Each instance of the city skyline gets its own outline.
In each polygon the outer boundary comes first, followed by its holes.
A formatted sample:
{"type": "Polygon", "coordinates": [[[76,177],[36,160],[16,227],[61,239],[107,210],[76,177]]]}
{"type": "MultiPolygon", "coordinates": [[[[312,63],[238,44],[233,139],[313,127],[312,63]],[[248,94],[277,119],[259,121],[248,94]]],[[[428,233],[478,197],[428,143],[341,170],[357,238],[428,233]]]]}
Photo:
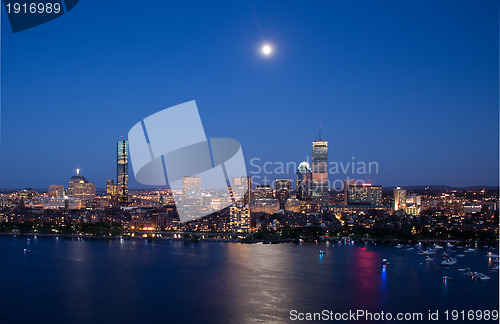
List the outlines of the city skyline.
{"type": "Polygon", "coordinates": [[[499,321],[500,108],[500,4],[499,0],[344,1],[318,0],[120,1],[72,0],[27,2],[6,0],[1,6],[0,195],[0,233],[3,321],[21,323],[119,323],[157,321],[180,323],[275,323],[332,321],[399,322],[499,321]]]}
{"type": "MultiPolygon", "coordinates": [[[[252,180],[250,181],[256,185],[249,188],[256,188],[260,186],[274,188],[281,186],[278,182],[287,181],[290,189],[296,190],[298,195],[304,194],[314,201],[326,201],[329,192],[322,189],[333,190],[346,193],[346,184],[355,184],[359,183],[360,188],[365,185],[372,186],[372,181],[361,178],[352,178],[348,177],[344,179],[337,174],[331,174],[331,163],[336,163],[336,161],[328,163],[328,140],[321,138],[321,125],[320,125],[319,136],[312,143],[312,155],[311,164],[315,166],[316,171],[309,165],[308,161],[304,161],[297,163],[298,167],[294,169],[295,173],[289,172],[280,172],[275,178],[264,176],[264,183],[252,180]],[[337,181],[342,183],[342,187],[332,186],[329,176],[334,176],[334,185],[337,181]],[[301,193],[299,189],[303,180],[305,180],[304,187],[305,193],[301,193]],[[279,175],[287,176],[292,174],[296,177],[287,178],[279,175]],[[293,182],[295,186],[290,185],[293,182]]],[[[94,189],[105,191],[109,194],[111,189],[116,198],[118,203],[122,205],[127,205],[130,190],[152,190],[169,188],[168,181],[166,186],[151,186],[139,184],[137,188],[129,188],[129,168],[128,163],[129,157],[128,140],[123,140],[123,136],[116,143],[116,178],[107,178],[103,187],[93,183],[94,189]]],[[[438,185],[420,184],[422,185],[384,185],[376,184],[376,187],[392,188],[395,191],[403,187],[441,186],[455,188],[466,188],[481,187],[494,188],[500,186],[487,186],[477,185],[461,187],[460,186],[438,185]]],[[[18,188],[1,188],[0,190],[11,190],[34,189],[48,192],[50,197],[52,186],[61,186],[64,193],[64,186],[52,182],[45,188],[28,187],[18,188]]],[[[72,179],[83,179],[88,182],[80,173],[81,169],[77,167],[76,171],[70,179],[67,191],[71,193],[72,179]]],[[[199,178],[195,176],[183,176],[183,189],[185,185],[185,180],[189,178],[199,178]]],[[[345,167],[341,164],[341,169],[345,167]]],[[[254,179],[250,175],[249,179],[254,179]]],[[[348,165],[347,170],[351,167],[348,165]]],[[[294,161],[291,165],[295,165],[294,161]]],[[[356,170],[354,166],[352,170],[356,170]]]]}
{"type": "MultiPolygon", "coordinates": [[[[256,26],[252,8],[228,2],[222,7],[204,4],[194,8],[184,3],[160,3],[156,14],[137,4],[129,3],[125,16],[117,15],[110,3],[102,3],[103,11],[97,11],[87,3],[81,3],[68,15],[26,31],[12,34],[6,18],[2,23],[2,99],[0,188],[47,188],[50,183],[64,183],[77,167],[101,189],[114,172],[115,154],[110,148],[140,118],[163,108],[194,99],[203,107],[200,112],[207,135],[235,138],[241,143],[247,164],[254,157],[273,162],[302,161],[310,154],[310,143],[316,134],[316,125],[323,124],[323,136],[331,141],[329,161],[378,161],[380,171],[366,179],[385,186],[438,185],[459,186],[498,185],[498,3],[491,1],[476,3],[451,1],[410,3],[395,2],[382,6],[366,1],[351,3],[325,2],[315,7],[299,2],[283,4],[255,1],[255,12],[267,41],[273,45],[273,54],[263,58],[259,51],[263,40],[256,26]],[[134,28],[122,29],[126,21],[135,21],[134,28]],[[184,24],[186,17],[192,17],[195,24],[184,24]],[[166,20],[161,12],[172,13],[166,20]],[[32,156],[38,157],[35,168],[32,156]]],[[[130,177],[130,188],[143,188],[130,177]]],[[[294,172],[271,177],[294,177],[294,172]]]]}

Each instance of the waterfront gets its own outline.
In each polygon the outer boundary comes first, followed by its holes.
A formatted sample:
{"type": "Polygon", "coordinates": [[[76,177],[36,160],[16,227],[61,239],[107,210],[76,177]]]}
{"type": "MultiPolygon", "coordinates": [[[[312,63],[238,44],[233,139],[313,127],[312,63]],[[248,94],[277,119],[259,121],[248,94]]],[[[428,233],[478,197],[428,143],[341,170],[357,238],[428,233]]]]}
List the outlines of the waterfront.
{"type": "Polygon", "coordinates": [[[152,320],[169,322],[218,323],[290,322],[288,313],[294,309],[300,312],[320,312],[325,309],[339,312],[362,309],[374,312],[423,312],[451,309],[472,310],[498,309],[498,274],[489,269],[493,261],[485,256],[488,250],[498,254],[498,249],[478,248],[459,259],[457,265],[447,268],[441,267],[439,255],[445,251],[451,255],[460,253],[458,248],[444,248],[437,251],[433,261],[425,262],[425,256],[417,254],[418,246],[412,250],[398,249],[391,245],[360,243],[247,244],[212,242],[184,243],[179,241],[60,239],[16,237],[0,237],[0,272],[2,319],[9,323],[37,322],[42,323],[116,323],[144,322],[152,320]],[[458,267],[467,267],[490,276],[490,280],[484,281],[474,280],[458,271],[458,267]],[[381,265],[381,258],[386,258],[392,263],[385,267],[381,265]],[[456,281],[443,281],[444,274],[453,277],[456,281]],[[321,249],[327,253],[322,256],[317,253],[321,249]]]}

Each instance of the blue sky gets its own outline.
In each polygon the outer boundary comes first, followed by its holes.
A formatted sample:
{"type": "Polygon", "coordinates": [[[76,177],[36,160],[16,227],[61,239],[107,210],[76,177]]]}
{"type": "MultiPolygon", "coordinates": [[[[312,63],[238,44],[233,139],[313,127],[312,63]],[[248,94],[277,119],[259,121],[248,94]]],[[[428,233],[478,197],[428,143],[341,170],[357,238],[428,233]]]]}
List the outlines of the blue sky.
{"type": "MultiPolygon", "coordinates": [[[[82,0],[71,12],[43,25],[13,35],[2,8],[2,82],[0,188],[47,188],[50,183],[66,183],[77,168],[100,188],[105,187],[105,179],[116,178],[116,141],[141,119],[167,107],[196,99],[207,137],[233,137],[241,142],[247,164],[253,157],[272,162],[299,162],[311,155],[312,142],[317,136],[317,125],[321,122],[323,137],[330,142],[329,161],[377,161],[379,173],[363,177],[383,186],[437,184],[459,186],[498,184],[499,117],[498,108],[499,1],[231,1],[121,1],[118,7],[115,2],[82,0]],[[265,40],[276,48],[273,57],[263,58],[258,49],[265,40]]],[[[345,174],[330,177],[344,179],[345,174]]]]}

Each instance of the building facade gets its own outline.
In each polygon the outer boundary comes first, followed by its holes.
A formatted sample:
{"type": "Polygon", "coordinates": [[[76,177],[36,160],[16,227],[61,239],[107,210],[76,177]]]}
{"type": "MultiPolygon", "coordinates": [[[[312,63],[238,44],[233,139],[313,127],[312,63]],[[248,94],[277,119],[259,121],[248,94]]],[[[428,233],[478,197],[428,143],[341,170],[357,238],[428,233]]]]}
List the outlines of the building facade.
{"type": "Polygon", "coordinates": [[[64,196],[64,187],[63,185],[55,184],[50,184],[49,186],[48,197],[51,198],[63,198],[64,196]]]}
{"type": "Polygon", "coordinates": [[[284,209],[287,201],[290,197],[291,187],[291,179],[287,178],[278,178],[280,179],[275,179],[275,193],[276,199],[278,199],[280,205],[280,209],[284,209]]]}
{"type": "Polygon", "coordinates": [[[381,206],[383,202],[382,199],[382,187],[374,185],[367,183],[363,183],[359,184],[357,180],[344,180],[344,205],[360,205],[381,206]]]}
{"type": "Polygon", "coordinates": [[[405,190],[400,187],[398,187],[393,190],[394,196],[394,211],[407,208],[406,207],[406,199],[407,194],[406,190],[405,190]]]}
{"type": "Polygon", "coordinates": [[[121,140],[117,142],[117,185],[117,190],[116,194],[118,203],[122,205],[127,205],[129,199],[128,176],[128,141],[121,140]]]}
{"type": "Polygon", "coordinates": [[[299,164],[297,169],[296,176],[296,191],[297,191],[296,195],[297,199],[302,200],[306,200],[311,198],[311,191],[312,171],[310,166],[308,162],[304,161],[299,164]]]}
{"type": "Polygon", "coordinates": [[[94,199],[96,191],[95,188],[95,183],[90,182],[82,175],[80,173],[79,169],[77,169],[77,174],[71,177],[68,182],[68,189],[67,196],[71,198],[78,198],[83,201],[94,199]]]}
{"type": "Polygon", "coordinates": [[[251,216],[250,209],[248,205],[234,205],[230,207],[230,230],[237,232],[250,232],[250,226],[251,216]]]}
{"type": "Polygon", "coordinates": [[[328,205],[328,142],[321,139],[321,138],[313,142],[312,155],[312,197],[313,201],[321,203],[324,207],[328,205]]]}

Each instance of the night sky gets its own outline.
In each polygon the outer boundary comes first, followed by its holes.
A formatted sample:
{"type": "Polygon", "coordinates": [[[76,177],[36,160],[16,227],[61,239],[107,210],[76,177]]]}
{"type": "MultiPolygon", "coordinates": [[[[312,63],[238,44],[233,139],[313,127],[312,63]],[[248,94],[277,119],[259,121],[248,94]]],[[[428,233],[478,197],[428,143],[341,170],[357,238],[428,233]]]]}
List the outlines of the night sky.
{"type": "MultiPolygon", "coordinates": [[[[322,137],[329,141],[329,160],[346,163],[351,161],[378,162],[379,173],[359,177],[384,186],[435,185],[467,186],[478,185],[498,185],[499,127],[498,95],[499,1],[196,1],[100,1],[82,0],[73,10],[61,17],[38,27],[13,34],[2,6],[2,46],[1,157],[0,188],[47,188],[50,183],[66,184],[77,168],[99,188],[105,188],[105,179],[116,178],[116,142],[138,121],[162,109],[196,99],[207,137],[232,137],[241,143],[249,172],[257,171],[250,164],[251,158],[261,158],[260,162],[299,162],[310,159],[312,143],[318,136],[318,124],[322,124],[322,137]],[[272,56],[263,58],[258,49],[266,41],[276,48],[272,56]]],[[[346,174],[336,174],[329,179],[344,179],[346,174]]],[[[131,188],[139,187],[131,175],[131,188]]]]}

